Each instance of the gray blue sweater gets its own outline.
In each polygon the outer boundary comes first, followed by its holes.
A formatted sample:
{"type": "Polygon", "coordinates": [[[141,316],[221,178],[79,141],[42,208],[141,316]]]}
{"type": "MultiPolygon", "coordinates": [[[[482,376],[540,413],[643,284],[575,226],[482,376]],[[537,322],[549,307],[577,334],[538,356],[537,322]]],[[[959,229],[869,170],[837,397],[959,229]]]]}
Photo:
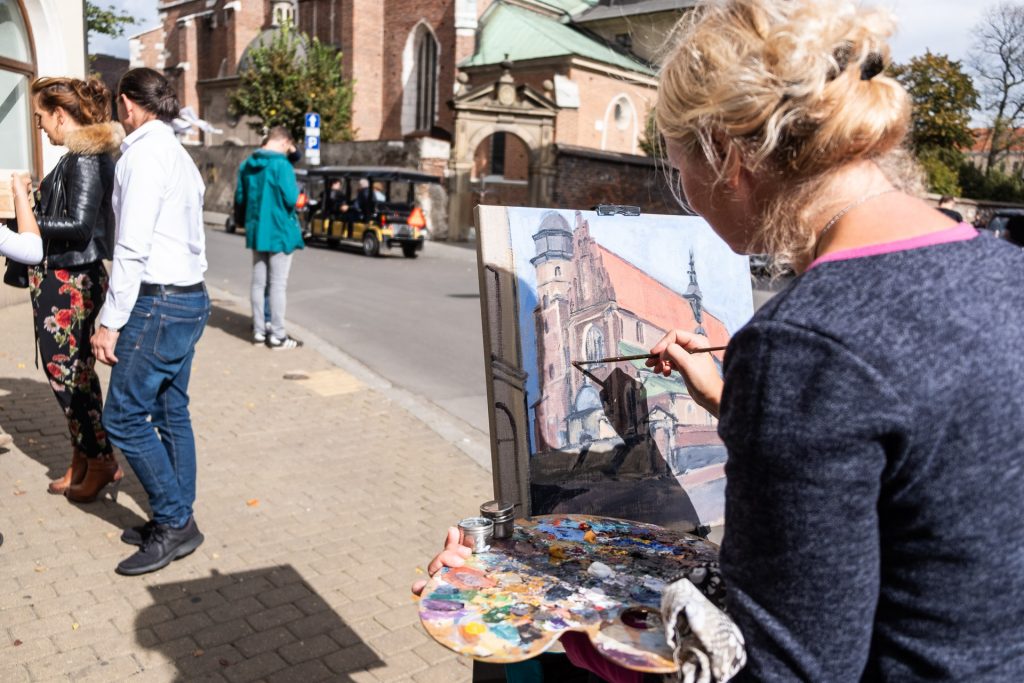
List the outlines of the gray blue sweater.
{"type": "Polygon", "coordinates": [[[981,235],[972,239],[825,263],[810,269],[764,307],[733,339],[726,355],[720,435],[728,446],[726,524],[720,562],[729,590],[728,607],[745,636],[750,654],[745,679],[828,681],[885,680],[1024,681],[1024,252],[1008,243],[981,235]]]}

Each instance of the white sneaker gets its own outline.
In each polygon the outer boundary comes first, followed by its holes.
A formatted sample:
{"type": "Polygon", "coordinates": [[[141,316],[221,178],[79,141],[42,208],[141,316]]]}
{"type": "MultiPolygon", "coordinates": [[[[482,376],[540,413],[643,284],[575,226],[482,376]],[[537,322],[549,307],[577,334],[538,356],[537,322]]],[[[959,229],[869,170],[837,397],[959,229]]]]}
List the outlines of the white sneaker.
{"type": "Polygon", "coordinates": [[[259,332],[254,332],[252,337],[252,341],[253,345],[265,345],[268,337],[264,334],[259,332]]]}
{"type": "Polygon", "coordinates": [[[303,341],[287,336],[283,339],[278,339],[270,335],[267,339],[267,344],[271,349],[278,350],[283,350],[294,349],[303,346],[303,341]]]}

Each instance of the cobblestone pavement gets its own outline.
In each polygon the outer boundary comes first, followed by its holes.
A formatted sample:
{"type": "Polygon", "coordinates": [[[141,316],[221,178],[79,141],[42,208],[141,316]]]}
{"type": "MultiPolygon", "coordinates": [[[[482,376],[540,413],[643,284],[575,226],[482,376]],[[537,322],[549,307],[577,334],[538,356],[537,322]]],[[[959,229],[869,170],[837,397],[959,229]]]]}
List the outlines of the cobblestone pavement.
{"type": "Polygon", "coordinates": [[[420,627],[409,586],[438,547],[447,525],[473,511],[491,490],[489,473],[402,406],[308,346],[294,351],[273,351],[249,344],[249,317],[236,303],[215,297],[211,321],[198,347],[191,383],[192,410],[199,454],[197,521],[207,541],[191,556],[147,577],[120,577],[112,569],[134,549],[119,542],[121,529],[147,519],[145,495],[129,469],[119,497],[79,506],[46,492],[47,481],[62,474],[71,457],[66,425],[42,373],[34,367],[30,309],[25,303],[0,309],[0,426],[14,436],[14,446],[0,450],[0,529],[6,540],[0,551],[0,681],[302,681],[464,681],[470,679],[471,664],[433,643],[420,627]]]}

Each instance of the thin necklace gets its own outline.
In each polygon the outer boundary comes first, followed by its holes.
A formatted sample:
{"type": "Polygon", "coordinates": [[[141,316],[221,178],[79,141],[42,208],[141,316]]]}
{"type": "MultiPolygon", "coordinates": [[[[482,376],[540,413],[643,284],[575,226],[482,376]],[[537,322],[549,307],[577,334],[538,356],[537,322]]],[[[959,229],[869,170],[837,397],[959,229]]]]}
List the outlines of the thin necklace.
{"type": "Polygon", "coordinates": [[[897,192],[899,188],[890,188],[886,190],[866,195],[849,204],[836,214],[829,220],[818,234],[815,244],[813,260],[817,258],[822,240],[829,231],[842,217],[855,208],[873,199],[893,192],[897,192]]]}

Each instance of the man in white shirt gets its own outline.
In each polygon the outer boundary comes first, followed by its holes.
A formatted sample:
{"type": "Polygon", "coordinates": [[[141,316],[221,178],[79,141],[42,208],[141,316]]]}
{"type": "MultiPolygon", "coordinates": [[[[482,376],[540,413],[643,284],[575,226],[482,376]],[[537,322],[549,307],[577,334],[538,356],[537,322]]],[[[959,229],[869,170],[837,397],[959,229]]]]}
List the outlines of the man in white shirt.
{"type": "Polygon", "coordinates": [[[176,138],[169,123],[180,109],[173,89],[160,73],[140,67],[127,72],[119,83],[117,101],[119,117],[127,132],[116,168],[113,201],[117,230],[109,288],[92,344],[97,359],[113,366],[102,420],[111,441],[121,449],[148,495],[153,518],[144,525],[125,530],[121,540],[140,549],[117,566],[118,574],[135,575],[152,572],[194,551],[204,540],[193,518],[196,475],[195,441],[188,409],[188,385],[195,346],[209,317],[210,303],[202,278],[207,266],[202,212],[204,184],[196,166],[176,138]]]}

